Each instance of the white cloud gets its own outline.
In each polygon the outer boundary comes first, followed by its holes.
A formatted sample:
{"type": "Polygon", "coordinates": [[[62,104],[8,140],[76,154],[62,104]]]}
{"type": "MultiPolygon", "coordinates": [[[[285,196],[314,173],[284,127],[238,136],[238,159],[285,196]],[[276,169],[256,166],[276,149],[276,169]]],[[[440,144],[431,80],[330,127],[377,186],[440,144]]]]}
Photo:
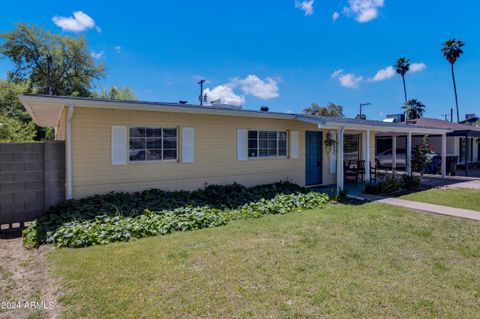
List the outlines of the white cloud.
{"type": "Polygon", "coordinates": [[[413,73],[422,71],[427,67],[425,63],[412,63],[410,66],[410,71],[413,73]]]}
{"type": "Polygon", "coordinates": [[[265,100],[275,98],[279,96],[278,81],[268,77],[262,80],[262,79],[255,75],[251,74],[243,78],[236,77],[231,79],[228,83],[214,87],[213,89],[208,88],[203,92],[207,95],[208,103],[219,99],[221,103],[236,105],[243,105],[246,100],[246,96],[253,96],[265,100]],[[234,91],[239,88],[243,93],[242,95],[234,91]]]}
{"type": "Polygon", "coordinates": [[[374,82],[386,80],[391,78],[395,76],[396,72],[392,66],[389,66],[385,68],[378,71],[377,72],[373,78],[369,79],[369,81],[374,82]]]}
{"type": "Polygon", "coordinates": [[[341,70],[336,70],[331,76],[332,79],[338,79],[339,82],[341,86],[348,88],[358,88],[360,84],[363,80],[363,76],[356,76],[355,74],[351,73],[344,73],[344,71],[340,69],[341,70]]]}
{"type": "Polygon", "coordinates": [[[365,23],[373,20],[377,18],[379,14],[379,9],[384,6],[384,0],[348,0],[349,6],[344,8],[344,13],[348,15],[353,15],[355,18],[355,20],[361,23],[365,23]]]}
{"type": "Polygon", "coordinates": [[[117,53],[121,53],[122,47],[119,45],[115,46],[114,48],[117,53]]]}
{"type": "Polygon", "coordinates": [[[91,51],[91,57],[95,59],[100,59],[104,57],[104,51],[97,52],[95,51],[91,51]]]}
{"type": "Polygon", "coordinates": [[[271,99],[279,96],[278,82],[273,79],[268,77],[263,80],[255,75],[249,75],[243,79],[234,78],[232,82],[234,84],[238,84],[246,95],[252,95],[261,99],[271,99]]]}
{"type": "Polygon", "coordinates": [[[80,32],[85,30],[94,28],[95,27],[98,32],[101,32],[101,29],[95,25],[95,21],[89,16],[85,13],[81,11],[77,11],[73,13],[73,17],[71,16],[69,17],[55,16],[51,19],[54,23],[65,31],[76,32],[80,32]]]}
{"type": "Polygon", "coordinates": [[[208,88],[204,90],[204,94],[207,94],[208,102],[212,103],[211,102],[219,99],[221,103],[235,105],[239,106],[245,104],[245,96],[237,95],[229,84],[228,84],[218,86],[211,90],[208,88]]]}
{"type": "Polygon", "coordinates": [[[314,11],[313,5],[315,1],[316,0],[310,0],[298,1],[299,0],[295,1],[295,7],[304,11],[306,17],[307,16],[313,15],[314,11]]]}
{"type": "Polygon", "coordinates": [[[332,20],[335,21],[340,17],[340,14],[338,12],[334,12],[332,15],[332,20]]]}

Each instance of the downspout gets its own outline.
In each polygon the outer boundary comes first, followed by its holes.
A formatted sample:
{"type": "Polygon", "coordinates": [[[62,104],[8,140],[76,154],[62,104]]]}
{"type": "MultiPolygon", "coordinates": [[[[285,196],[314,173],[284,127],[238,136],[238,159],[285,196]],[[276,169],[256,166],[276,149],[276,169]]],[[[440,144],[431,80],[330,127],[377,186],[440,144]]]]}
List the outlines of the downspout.
{"type": "Polygon", "coordinates": [[[68,110],[66,128],[66,160],[67,178],[67,182],[66,199],[72,199],[73,195],[72,190],[72,120],[74,112],[74,104],[68,104],[68,110]]]}

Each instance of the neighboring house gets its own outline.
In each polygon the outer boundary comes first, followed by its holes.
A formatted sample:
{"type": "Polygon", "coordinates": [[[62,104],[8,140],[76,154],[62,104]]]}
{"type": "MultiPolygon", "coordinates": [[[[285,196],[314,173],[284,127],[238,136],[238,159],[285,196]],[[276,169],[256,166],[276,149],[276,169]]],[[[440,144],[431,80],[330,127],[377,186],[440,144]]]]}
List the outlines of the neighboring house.
{"type": "Polygon", "coordinates": [[[317,185],[335,185],[342,190],[344,185],[344,160],[365,159],[367,171],[365,179],[369,179],[368,166],[374,161],[375,141],[376,134],[405,134],[410,137],[414,135],[427,134],[442,135],[446,144],[446,129],[433,127],[376,121],[321,117],[230,108],[170,103],[161,103],[34,95],[21,95],[20,99],[27,110],[37,124],[43,127],[55,127],[57,140],[66,140],[66,180],[67,198],[79,198],[95,194],[119,191],[133,192],[151,188],[159,188],[167,190],[191,190],[205,187],[210,184],[226,184],[236,182],[249,186],[282,181],[290,181],[304,186],[317,185]]]}
{"type": "Polygon", "coordinates": [[[459,122],[462,124],[469,125],[477,127],[480,127],[480,117],[475,114],[466,114],[465,119],[466,120],[459,122]]]}

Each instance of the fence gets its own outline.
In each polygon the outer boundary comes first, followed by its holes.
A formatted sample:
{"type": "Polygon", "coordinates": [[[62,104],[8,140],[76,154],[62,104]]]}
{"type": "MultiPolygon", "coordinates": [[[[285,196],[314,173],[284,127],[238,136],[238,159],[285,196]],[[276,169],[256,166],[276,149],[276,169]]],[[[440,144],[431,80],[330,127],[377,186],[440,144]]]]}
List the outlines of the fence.
{"type": "Polygon", "coordinates": [[[50,207],[56,205],[65,198],[65,144],[61,141],[34,143],[0,143],[0,226],[8,224],[11,229],[13,224],[18,223],[22,226],[24,222],[31,221],[41,216],[50,207]]]}

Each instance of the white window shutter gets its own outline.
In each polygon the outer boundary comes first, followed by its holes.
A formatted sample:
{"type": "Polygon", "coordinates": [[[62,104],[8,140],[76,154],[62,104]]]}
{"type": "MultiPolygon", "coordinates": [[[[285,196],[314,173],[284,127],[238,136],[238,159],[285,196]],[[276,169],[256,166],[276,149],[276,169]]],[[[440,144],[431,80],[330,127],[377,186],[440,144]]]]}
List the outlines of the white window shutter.
{"type": "Polygon", "coordinates": [[[113,165],[122,165],[126,164],[126,134],[127,130],[126,126],[112,126],[112,130],[111,143],[112,148],[111,152],[112,156],[111,160],[113,165]]]}
{"type": "Polygon", "coordinates": [[[182,130],[182,162],[185,163],[192,163],[194,162],[195,140],[195,129],[193,128],[183,127],[182,130]]]}
{"type": "Polygon", "coordinates": [[[238,129],[237,132],[237,160],[242,161],[248,160],[248,131],[244,129],[238,129]]]}
{"type": "Polygon", "coordinates": [[[290,144],[291,150],[291,158],[294,159],[298,159],[299,157],[299,135],[298,131],[291,131],[290,135],[291,146],[290,144]]]}

